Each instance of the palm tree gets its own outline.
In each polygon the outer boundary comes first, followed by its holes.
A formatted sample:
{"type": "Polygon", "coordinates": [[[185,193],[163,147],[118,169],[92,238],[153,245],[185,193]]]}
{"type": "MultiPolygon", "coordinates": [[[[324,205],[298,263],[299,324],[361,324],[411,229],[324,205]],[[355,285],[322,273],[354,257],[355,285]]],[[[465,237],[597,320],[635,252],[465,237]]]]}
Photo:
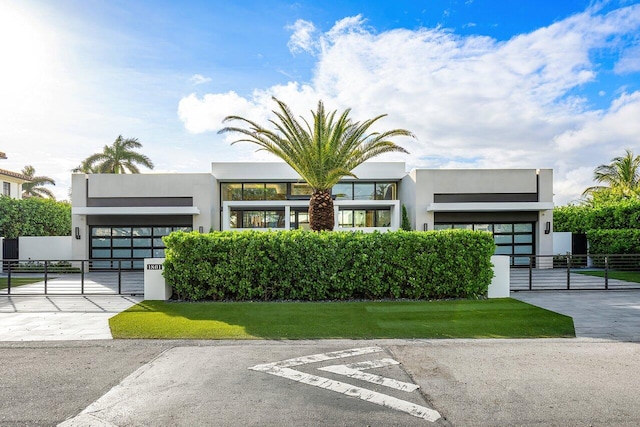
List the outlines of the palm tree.
{"type": "Polygon", "coordinates": [[[94,154],[86,158],[74,171],[92,173],[106,173],[121,174],[128,173],[138,174],[140,172],[136,164],[142,165],[150,169],[154,167],[153,163],[147,156],[132,150],[143,147],[136,137],[124,139],[120,134],[111,146],[104,146],[103,152],[94,154]]]}
{"type": "Polygon", "coordinates": [[[331,188],[346,176],[357,178],[351,171],[357,166],[369,159],[388,152],[408,152],[403,148],[390,141],[390,137],[403,136],[415,137],[406,129],[395,129],[383,132],[370,132],[369,128],[385,115],[381,115],[363,122],[354,122],[349,118],[350,108],[336,117],[337,111],[326,113],[322,100],[318,102],[317,112],[312,112],[313,126],[302,117],[302,123],[295,118],[287,105],[278,99],[273,98],[280,108],[273,111],[278,120],[268,120],[276,129],[272,131],[246,118],[235,116],[227,116],[223,122],[238,121],[248,125],[248,129],[240,127],[225,127],[218,133],[235,132],[243,134],[243,138],[233,142],[250,142],[279,157],[292,167],[313,190],[308,209],[310,228],[315,231],[334,229],[334,209],[331,188]]]}
{"type": "Polygon", "coordinates": [[[36,197],[40,198],[47,197],[55,200],[55,197],[49,189],[42,187],[45,185],[55,185],[55,181],[51,178],[47,176],[35,176],[35,167],[28,165],[22,169],[22,174],[29,178],[30,181],[22,184],[22,191],[23,189],[22,198],[36,197]]]}
{"type": "Polygon", "coordinates": [[[613,158],[610,164],[599,165],[594,171],[594,180],[599,183],[608,184],[604,186],[593,186],[588,188],[583,192],[583,196],[589,196],[592,198],[617,198],[629,198],[640,197],[640,155],[635,156],[631,150],[625,148],[626,156],[617,157],[613,158]]]}

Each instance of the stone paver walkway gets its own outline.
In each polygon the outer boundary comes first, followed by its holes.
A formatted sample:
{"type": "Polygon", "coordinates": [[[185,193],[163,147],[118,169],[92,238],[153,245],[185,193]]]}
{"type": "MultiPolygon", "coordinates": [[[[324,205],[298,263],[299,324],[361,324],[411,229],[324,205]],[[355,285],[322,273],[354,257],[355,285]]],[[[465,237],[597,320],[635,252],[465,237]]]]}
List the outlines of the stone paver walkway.
{"type": "Polygon", "coordinates": [[[622,341],[633,341],[640,342],[640,290],[619,291],[548,291],[512,292],[511,296],[516,299],[553,311],[573,317],[577,337],[610,339],[622,341]]]}
{"type": "Polygon", "coordinates": [[[108,324],[108,319],[141,301],[143,297],[115,296],[9,296],[0,298],[0,341],[35,341],[113,339],[108,324]]]}

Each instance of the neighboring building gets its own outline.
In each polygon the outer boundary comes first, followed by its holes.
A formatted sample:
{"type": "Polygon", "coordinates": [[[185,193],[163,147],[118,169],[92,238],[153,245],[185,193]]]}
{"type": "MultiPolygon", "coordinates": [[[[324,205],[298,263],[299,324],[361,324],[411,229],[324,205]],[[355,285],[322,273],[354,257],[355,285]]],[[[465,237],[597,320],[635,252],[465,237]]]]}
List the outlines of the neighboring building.
{"type": "MultiPolygon", "coordinates": [[[[165,254],[161,237],[174,230],[193,230],[203,232],[211,230],[274,229],[307,229],[310,189],[286,163],[258,163],[214,162],[211,174],[138,174],[134,175],[98,174],[74,174],[72,181],[72,226],[74,231],[73,252],[74,259],[92,259],[96,268],[118,267],[107,259],[127,259],[122,268],[141,268],[145,257],[161,257],[165,254]]],[[[413,228],[421,230],[457,228],[493,231],[498,254],[513,255],[549,254],[552,250],[552,170],[436,170],[418,169],[407,173],[404,162],[366,162],[353,171],[359,179],[346,178],[334,187],[336,230],[388,231],[399,229],[402,205],[406,205],[413,228]]],[[[514,264],[528,263],[528,257],[516,258],[514,264]]]]}
{"type": "Polygon", "coordinates": [[[2,191],[1,195],[9,197],[16,199],[22,199],[22,184],[31,180],[27,176],[20,173],[13,172],[2,169],[0,169],[0,181],[2,181],[2,191]]]}

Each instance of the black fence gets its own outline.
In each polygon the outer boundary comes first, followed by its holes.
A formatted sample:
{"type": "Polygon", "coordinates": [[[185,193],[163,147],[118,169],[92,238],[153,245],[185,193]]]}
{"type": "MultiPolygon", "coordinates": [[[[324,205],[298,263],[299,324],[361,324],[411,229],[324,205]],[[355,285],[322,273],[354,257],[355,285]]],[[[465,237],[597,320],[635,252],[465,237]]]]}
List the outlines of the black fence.
{"type": "MultiPolygon", "coordinates": [[[[565,255],[539,255],[523,256],[528,259],[528,265],[521,265],[516,268],[512,268],[510,278],[511,290],[516,291],[539,290],[607,290],[640,289],[640,254],[604,254],[574,255],[569,254],[565,255]]],[[[523,255],[517,255],[518,259],[522,261],[523,255]]]]}
{"type": "Polygon", "coordinates": [[[144,295],[144,282],[143,271],[132,271],[126,267],[132,263],[130,259],[113,259],[109,261],[112,268],[108,269],[99,268],[104,265],[104,260],[4,260],[0,277],[0,296],[5,295],[144,295]]]}

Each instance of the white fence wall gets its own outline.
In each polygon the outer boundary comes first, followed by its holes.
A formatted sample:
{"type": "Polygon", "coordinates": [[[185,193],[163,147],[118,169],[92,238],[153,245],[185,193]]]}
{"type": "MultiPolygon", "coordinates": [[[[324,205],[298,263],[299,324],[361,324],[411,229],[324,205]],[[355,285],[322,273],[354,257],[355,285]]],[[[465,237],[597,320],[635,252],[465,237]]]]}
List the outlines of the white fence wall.
{"type": "Polygon", "coordinates": [[[72,236],[29,236],[27,237],[19,237],[19,258],[22,260],[72,260],[72,236]]]}
{"type": "Polygon", "coordinates": [[[553,232],[553,255],[564,255],[568,253],[572,253],[572,232],[553,232]]]}

